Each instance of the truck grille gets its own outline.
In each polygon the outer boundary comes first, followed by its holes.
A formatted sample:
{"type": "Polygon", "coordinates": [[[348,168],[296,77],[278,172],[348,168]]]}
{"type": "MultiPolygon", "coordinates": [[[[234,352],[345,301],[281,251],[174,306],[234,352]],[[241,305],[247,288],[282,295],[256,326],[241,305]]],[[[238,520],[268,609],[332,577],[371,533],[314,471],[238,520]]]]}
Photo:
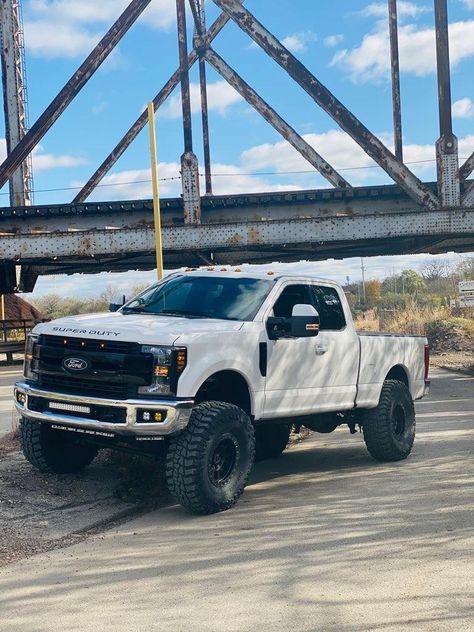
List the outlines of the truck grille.
{"type": "Polygon", "coordinates": [[[107,353],[119,353],[123,354],[140,352],[140,346],[138,343],[109,340],[84,339],[80,338],[65,337],[49,335],[40,335],[40,344],[50,347],[66,349],[70,351],[95,351],[107,353]]]}
{"type": "Polygon", "coordinates": [[[38,374],[38,386],[52,392],[123,400],[137,395],[137,387],[151,383],[153,370],[153,356],[140,353],[140,345],[135,343],[68,337],[41,335],[34,349],[34,356],[31,369],[38,374]],[[87,361],[87,370],[76,373],[67,371],[62,362],[69,357],[76,357],[87,361]]]}
{"type": "Polygon", "coordinates": [[[130,397],[136,396],[136,387],[125,384],[96,381],[65,376],[45,375],[39,374],[38,387],[54,392],[77,395],[99,397],[109,399],[115,399],[124,400],[130,397]]]}

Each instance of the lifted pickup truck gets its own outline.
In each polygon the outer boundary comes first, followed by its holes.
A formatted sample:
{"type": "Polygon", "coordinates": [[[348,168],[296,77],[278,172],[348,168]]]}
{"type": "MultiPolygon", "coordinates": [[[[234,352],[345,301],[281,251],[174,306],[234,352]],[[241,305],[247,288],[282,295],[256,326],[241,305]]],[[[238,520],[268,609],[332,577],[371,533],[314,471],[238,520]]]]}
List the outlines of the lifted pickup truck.
{"type": "Polygon", "coordinates": [[[256,274],[234,269],[207,268],[173,273],[112,313],[70,317],[38,325],[28,338],[23,380],[15,385],[15,405],[21,417],[21,438],[24,455],[40,471],[60,473],[78,471],[90,463],[102,447],[164,453],[168,486],[177,501],[192,512],[206,514],[229,509],[243,493],[254,460],[278,456],[285,448],[294,425],[326,434],[346,423],[352,432],[359,426],[370,454],[379,461],[398,461],[410,455],[415,435],[414,401],[426,394],[429,356],[426,338],[383,334],[356,334],[345,295],[338,285],[326,280],[266,272],[256,274]]]}

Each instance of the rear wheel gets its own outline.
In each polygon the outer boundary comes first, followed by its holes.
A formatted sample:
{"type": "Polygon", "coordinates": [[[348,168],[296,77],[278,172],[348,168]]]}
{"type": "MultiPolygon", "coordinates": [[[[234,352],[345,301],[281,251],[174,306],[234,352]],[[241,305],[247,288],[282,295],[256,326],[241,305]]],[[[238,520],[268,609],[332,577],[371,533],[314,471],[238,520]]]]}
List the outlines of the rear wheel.
{"type": "Polygon", "coordinates": [[[209,514],[227,510],[235,504],[243,492],[253,465],[255,453],[255,441],[253,427],[249,417],[243,410],[234,405],[216,401],[198,404],[193,410],[189,424],[185,430],[170,441],[167,457],[166,474],[168,486],[171,493],[180,504],[191,512],[199,514],[209,514]]]}
{"type": "Polygon", "coordinates": [[[50,425],[22,417],[20,424],[20,436],[22,451],[27,460],[38,470],[45,473],[74,473],[80,471],[90,464],[97,455],[99,450],[96,446],[79,443],[72,434],[65,431],[51,429],[50,425]]]}
{"type": "Polygon", "coordinates": [[[258,461],[278,457],[286,449],[291,431],[291,424],[261,424],[256,426],[255,431],[255,445],[256,453],[255,460],[258,461]]]}
{"type": "Polygon", "coordinates": [[[374,459],[384,462],[398,461],[407,458],[412,449],[415,436],[415,413],[414,404],[409,390],[405,384],[396,380],[386,380],[383,386],[378,406],[365,412],[363,420],[363,435],[368,450],[374,459]]]}

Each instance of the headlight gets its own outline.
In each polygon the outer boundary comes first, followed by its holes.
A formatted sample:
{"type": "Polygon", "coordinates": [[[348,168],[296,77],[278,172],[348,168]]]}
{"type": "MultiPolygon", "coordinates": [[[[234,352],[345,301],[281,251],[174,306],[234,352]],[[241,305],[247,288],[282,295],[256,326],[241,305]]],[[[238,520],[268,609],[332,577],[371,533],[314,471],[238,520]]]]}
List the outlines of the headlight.
{"type": "Polygon", "coordinates": [[[187,361],[187,350],[183,348],[145,345],[141,347],[142,353],[150,354],[154,356],[153,373],[153,380],[150,385],[138,387],[138,392],[141,394],[154,395],[165,395],[176,394],[178,381],[180,374],[184,371],[187,361]]]}
{"type": "Polygon", "coordinates": [[[25,347],[24,366],[24,377],[29,380],[37,380],[37,373],[33,372],[35,360],[34,357],[34,352],[35,346],[38,342],[39,336],[34,334],[28,334],[25,347]]]}

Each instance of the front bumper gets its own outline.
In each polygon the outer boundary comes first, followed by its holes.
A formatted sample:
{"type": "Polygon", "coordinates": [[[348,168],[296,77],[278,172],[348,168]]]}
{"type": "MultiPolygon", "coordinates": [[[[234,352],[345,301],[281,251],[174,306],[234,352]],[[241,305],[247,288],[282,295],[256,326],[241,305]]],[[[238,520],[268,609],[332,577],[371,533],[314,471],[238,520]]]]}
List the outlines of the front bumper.
{"type": "Polygon", "coordinates": [[[194,400],[114,400],[58,393],[38,388],[22,382],[16,382],[15,387],[15,407],[21,416],[43,422],[80,429],[86,429],[102,434],[116,434],[136,436],[166,436],[178,432],[187,426],[194,404],[194,400]],[[41,412],[30,409],[29,404],[30,398],[41,399],[47,404],[51,402],[59,402],[71,407],[102,407],[112,409],[120,409],[125,411],[125,423],[113,423],[87,417],[74,416],[74,412],[58,410],[57,406],[52,410],[45,410],[41,412]],[[143,409],[166,413],[164,421],[149,423],[137,422],[138,411],[143,409]],[[24,399],[23,403],[19,400],[24,399]]]}

